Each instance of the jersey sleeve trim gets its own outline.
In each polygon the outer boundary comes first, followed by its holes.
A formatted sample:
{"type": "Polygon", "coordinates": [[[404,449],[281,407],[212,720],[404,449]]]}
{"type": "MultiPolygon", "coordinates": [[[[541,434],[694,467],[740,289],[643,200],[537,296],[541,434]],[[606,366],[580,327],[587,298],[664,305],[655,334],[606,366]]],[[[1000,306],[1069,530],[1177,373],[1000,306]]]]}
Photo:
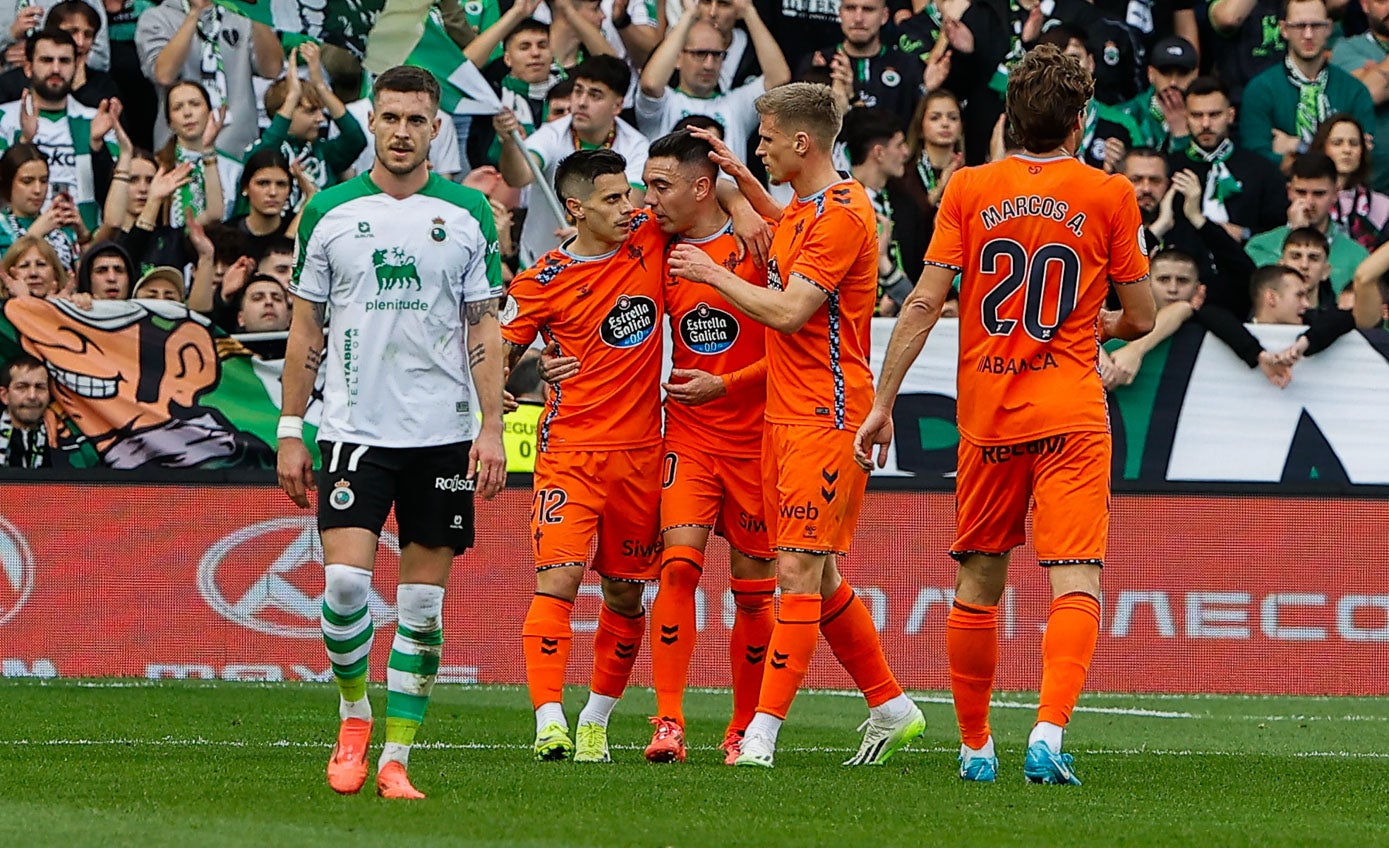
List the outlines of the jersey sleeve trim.
{"type": "Polygon", "coordinates": [[[835,292],[813,279],[798,271],[793,271],[789,276],[795,278],[799,277],[806,282],[824,293],[828,296],[833,296],[835,292]]]}
{"type": "Polygon", "coordinates": [[[1118,286],[1127,286],[1136,284],[1148,280],[1150,275],[1149,274],[1145,274],[1140,277],[1130,280],[1121,280],[1111,279],[1112,284],[1118,286]]]}
{"type": "Polygon", "coordinates": [[[958,273],[962,272],[963,268],[953,264],[926,259],[923,263],[924,265],[938,267],[958,273]]]}

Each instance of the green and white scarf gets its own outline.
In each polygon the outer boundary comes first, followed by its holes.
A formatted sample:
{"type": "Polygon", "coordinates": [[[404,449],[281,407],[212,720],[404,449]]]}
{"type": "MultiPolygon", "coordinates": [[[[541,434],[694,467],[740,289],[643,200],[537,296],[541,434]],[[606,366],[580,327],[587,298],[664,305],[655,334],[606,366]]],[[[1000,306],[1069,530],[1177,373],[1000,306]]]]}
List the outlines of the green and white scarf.
{"type": "Polygon", "coordinates": [[[1329,102],[1326,92],[1329,75],[1329,66],[1324,64],[1315,79],[1309,79],[1293,62],[1291,57],[1284,59],[1289,82],[1299,89],[1299,97],[1296,109],[1295,122],[1295,133],[1302,142],[1310,143],[1319,125],[1331,111],[1329,102]]]}
{"type": "MultiPolygon", "coordinates": [[[[1008,4],[1012,30],[1009,51],[998,65],[988,83],[989,87],[1002,97],[1006,92],[1008,76],[1012,67],[1023,57],[1025,50],[1022,41],[1022,29],[1031,10],[1024,10],[1017,0],[1009,0],[1008,4]]],[[[1049,12],[1044,3],[1043,13],[1049,12]]]]}
{"type": "Polygon", "coordinates": [[[1235,144],[1227,137],[1212,151],[1207,151],[1194,144],[1187,148],[1187,156],[1192,160],[1209,164],[1210,168],[1206,178],[1203,200],[1203,213],[1206,217],[1219,223],[1228,223],[1228,213],[1225,207],[1225,201],[1242,190],[1242,185],[1229,170],[1227,163],[1235,149],[1235,144]]]}
{"type": "MultiPolygon", "coordinates": [[[[216,111],[227,99],[228,87],[224,59],[221,48],[221,36],[224,19],[224,11],[221,6],[214,4],[210,8],[210,19],[206,11],[199,18],[196,28],[200,52],[200,81],[207,90],[210,98],[212,111],[216,111]],[[209,18],[208,25],[204,26],[204,18],[209,18]]],[[[182,7],[185,15],[191,10],[189,0],[182,0],[182,7]]],[[[231,123],[230,112],[224,123],[231,123]]]]}
{"type": "Polygon", "coordinates": [[[192,162],[193,166],[188,183],[178,189],[173,197],[169,212],[169,225],[177,229],[182,229],[187,223],[185,208],[191,208],[195,218],[207,209],[206,182],[202,158],[205,154],[198,151],[187,150],[180,145],[176,145],[175,155],[178,163],[192,162]]]}
{"type": "MultiPolygon", "coordinates": [[[[77,235],[70,227],[59,227],[49,231],[44,238],[53,248],[61,263],[70,271],[75,269],[79,255],[77,235]]],[[[20,237],[26,234],[34,222],[34,218],[19,218],[12,210],[7,208],[0,215],[0,238],[6,249],[20,237]]]]}

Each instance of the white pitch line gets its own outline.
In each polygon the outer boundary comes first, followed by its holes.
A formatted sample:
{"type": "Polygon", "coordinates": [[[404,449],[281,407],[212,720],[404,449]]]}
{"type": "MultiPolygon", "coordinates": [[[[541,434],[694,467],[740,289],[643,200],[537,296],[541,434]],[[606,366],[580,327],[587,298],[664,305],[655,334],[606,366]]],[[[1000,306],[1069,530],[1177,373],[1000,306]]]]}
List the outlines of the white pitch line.
{"type": "MultiPolygon", "coordinates": [[[[325,743],[283,739],[266,741],[221,740],[164,738],[160,739],[125,739],[104,740],[82,739],[0,739],[0,745],[35,747],[206,747],[242,749],[298,749],[327,750],[330,746],[325,743]]],[[[1155,756],[1164,757],[1240,757],[1259,756],[1258,752],[1178,749],[1118,748],[1081,748],[1078,752],[1087,755],[1131,757],[1155,756]]],[[[422,742],[414,744],[416,749],[450,751],[531,751],[531,745],[520,743],[472,743],[422,742]]],[[[1357,759],[1374,760],[1389,759],[1389,752],[1337,751],[1302,751],[1264,756],[1283,756],[1301,759],[1357,759]]],[[[849,747],[803,746],[781,748],[778,752],[799,754],[812,753],[842,754],[857,750],[849,747]]],[[[909,747],[910,752],[921,754],[958,754],[956,746],[909,747]]],[[[644,749],[644,745],[610,745],[611,750],[639,751],[644,749]]],[[[692,750],[717,752],[716,746],[691,746],[692,750]]],[[[1011,754],[1021,754],[1023,750],[1001,747],[1000,751],[1011,754]]]]}

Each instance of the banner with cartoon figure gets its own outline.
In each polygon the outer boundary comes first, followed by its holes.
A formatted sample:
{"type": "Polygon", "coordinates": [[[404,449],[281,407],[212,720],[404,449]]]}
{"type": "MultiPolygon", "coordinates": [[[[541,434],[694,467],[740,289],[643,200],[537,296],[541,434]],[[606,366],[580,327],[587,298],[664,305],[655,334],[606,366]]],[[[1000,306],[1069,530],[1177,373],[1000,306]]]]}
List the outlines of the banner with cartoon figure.
{"type": "Polygon", "coordinates": [[[63,299],[13,298],[0,304],[0,362],[22,351],[42,360],[48,369],[58,427],[50,435],[59,465],[124,469],[175,468],[179,469],[274,468],[274,432],[279,413],[281,363],[257,359],[248,349],[211,327],[206,318],[170,301],[97,301],[86,311],[63,299]]]}

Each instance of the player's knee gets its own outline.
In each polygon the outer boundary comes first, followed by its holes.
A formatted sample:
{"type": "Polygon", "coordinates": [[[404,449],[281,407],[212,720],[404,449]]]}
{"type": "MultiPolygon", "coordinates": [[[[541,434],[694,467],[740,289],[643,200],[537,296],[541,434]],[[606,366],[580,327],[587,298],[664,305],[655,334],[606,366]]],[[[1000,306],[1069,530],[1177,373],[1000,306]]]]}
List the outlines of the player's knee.
{"type": "Polygon", "coordinates": [[[661,574],[660,578],[662,586],[691,589],[698,584],[702,571],[703,551],[689,546],[668,546],[663,553],[661,574]]]}
{"type": "Polygon", "coordinates": [[[580,566],[564,566],[544,569],[537,571],[537,592],[573,602],[576,597],[584,575],[584,568],[580,566]]]}
{"type": "Polygon", "coordinates": [[[339,614],[347,614],[360,609],[367,604],[370,591],[372,575],[371,571],[353,566],[338,564],[325,565],[325,602],[330,609],[339,614]]]}
{"type": "Polygon", "coordinates": [[[410,583],[399,585],[397,589],[397,619],[400,624],[411,630],[424,633],[433,632],[442,629],[442,610],[445,591],[443,587],[427,584],[410,583]]]}
{"type": "Polygon", "coordinates": [[[604,578],[603,583],[604,604],[612,611],[621,615],[631,617],[641,614],[643,610],[642,602],[645,583],[616,580],[611,580],[604,578]]]}

